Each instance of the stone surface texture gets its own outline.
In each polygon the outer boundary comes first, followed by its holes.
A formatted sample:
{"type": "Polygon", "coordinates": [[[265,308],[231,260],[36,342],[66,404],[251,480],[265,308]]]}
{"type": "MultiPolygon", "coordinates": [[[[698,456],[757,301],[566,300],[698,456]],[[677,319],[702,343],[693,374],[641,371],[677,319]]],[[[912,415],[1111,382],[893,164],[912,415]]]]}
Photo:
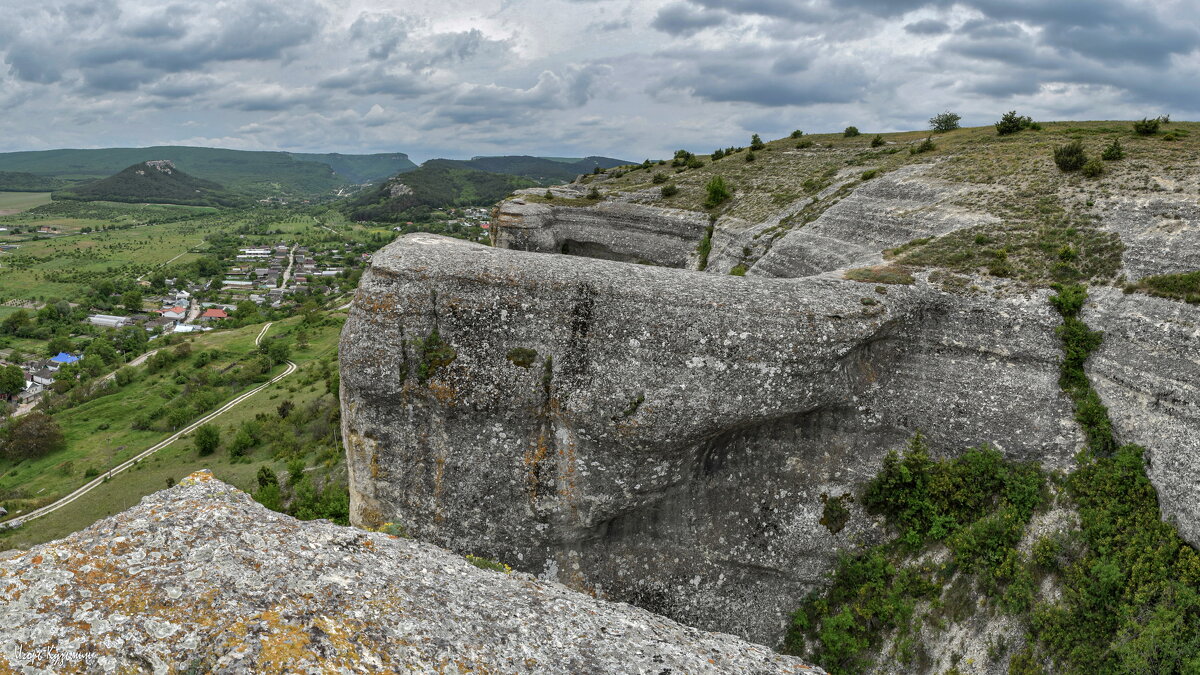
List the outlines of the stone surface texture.
{"type": "Polygon", "coordinates": [[[1137,443],[1147,449],[1147,473],[1158,492],[1160,507],[1165,518],[1175,523],[1183,537],[1194,545],[1200,544],[1200,432],[1200,313],[1194,305],[1107,288],[1092,290],[1090,301],[1081,317],[1094,329],[1104,331],[1104,340],[1099,350],[1089,359],[1086,367],[1091,382],[1109,409],[1118,443],[1137,443]]]}
{"type": "Polygon", "coordinates": [[[705,214],[673,209],[616,202],[603,202],[587,207],[558,206],[517,198],[500,202],[493,214],[490,232],[496,245],[503,248],[550,253],[560,253],[627,262],[641,262],[675,268],[694,267],[696,263],[696,249],[708,228],[708,218],[705,214]]]}
{"type": "MultiPolygon", "coordinates": [[[[1047,294],[978,275],[952,288],[920,272],[915,284],[881,286],[844,280],[845,269],[877,264],[886,248],[968,227],[1001,224],[989,211],[1006,200],[1002,187],[936,179],[936,164],[912,164],[863,181],[860,166],[841,168],[819,194],[799,197],[760,223],[724,216],[714,222],[706,267],[696,249],[710,225],[707,214],[633,203],[636,193],[608,193],[607,201],[575,207],[512,199],[498,205],[494,249],[414,234],[379,252],[365,275],[341,340],[343,415],[355,523],[401,521],[418,536],[460,552],[477,551],[603,597],[630,602],[689,624],[776,646],[801,596],[823,584],[839,550],[878,539],[882,529],[852,502],[847,526],[835,533],[821,524],[826,500],[854,493],[878,471],[882,456],[921,429],[940,454],[990,442],[1009,456],[1068,471],[1083,441],[1070,403],[1057,386],[1062,351],[1047,294]],[[447,363],[430,361],[426,342],[433,333],[455,356],[447,363]]],[[[1149,471],[1166,515],[1194,545],[1200,542],[1200,365],[1195,306],[1095,287],[1083,318],[1107,337],[1087,368],[1110,411],[1119,440],[1149,447],[1149,471]]],[[[1200,269],[1196,200],[1166,184],[1160,192],[1078,198],[1071,206],[1122,238],[1127,278],[1200,269]]],[[[578,200],[586,185],[553,188],[554,198],[578,200]]]]}
{"type": "Polygon", "coordinates": [[[1081,438],[1058,386],[1057,318],[1042,292],[1028,295],[951,295],[929,284],[880,287],[827,277],[788,280],[727,276],[486,247],[431,235],[413,234],[378,252],[363,279],[340,342],[344,434],[349,460],[352,518],[356,523],[401,522],[417,537],[462,552],[479,552],[569,585],[651,609],[686,623],[775,645],[798,599],[821,582],[841,547],[876,535],[875,522],[858,516],[836,534],[821,525],[824,498],[847,495],[876,472],[883,455],[922,428],[936,447],[956,452],[968,446],[992,442],[1011,456],[1065,468],[1081,438]],[[427,369],[426,345],[433,332],[456,356],[443,367],[427,369]]]}
{"type": "Polygon", "coordinates": [[[479,569],[456,555],[428,544],[320,521],[301,522],[263,508],[243,493],[199,471],[172,488],[147,497],[138,506],[66,538],[24,551],[0,553],[0,671],[42,674],[71,672],[338,673],[418,672],[423,673],[821,673],[825,671],[728,635],[705,633],[628,605],[605,602],[526,575],[479,569]]]}

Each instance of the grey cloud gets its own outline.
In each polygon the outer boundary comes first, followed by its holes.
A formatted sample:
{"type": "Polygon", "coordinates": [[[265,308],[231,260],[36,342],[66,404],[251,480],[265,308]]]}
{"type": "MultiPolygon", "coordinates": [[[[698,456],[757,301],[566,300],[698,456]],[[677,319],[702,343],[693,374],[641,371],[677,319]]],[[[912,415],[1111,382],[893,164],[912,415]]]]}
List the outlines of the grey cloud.
{"type": "Polygon", "coordinates": [[[910,34],[919,35],[939,35],[944,34],[950,31],[950,27],[946,22],[933,19],[928,19],[904,25],[904,30],[910,34]]]}
{"type": "Polygon", "coordinates": [[[151,73],[171,73],[198,70],[213,62],[278,59],[285,49],[303,44],[314,38],[321,22],[320,8],[309,0],[300,0],[282,6],[262,0],[237,3],[215,3],[205,6],[208,14],[185,10],[135,19],[130,25],[120,25],[119,10],[105,16],[107,21],[81,27],[81,17],[102,12],[94,7],[48,7],[39,21],[30,24],[26,35],[9,46],[5,59],[14,75],[28,82],[47,83],[59,82],[67,71],[80,70],[83,86],[93,90],[116,91],[128,90],[156,79],[151,73]]]}
{"type": "Polygon", "coordinates": [[[368,43],[367,56],[373,60],[387,60],[402,42],[406,40],[413,25],[410,19],[387,14],[369,13],[362,13],[351,26],[350,35],[353,40],[368,43]]]}
{"type": "Polygon", "coordinates": [[[682,50],[660,53],[659,57],[675,64],[674,72],[661,80],[658,86],[677,91],[683,91],[703,100],[718,102],[742,102],[765,106],[807,105],[854,101],[865,92],[869,78],[860,64],[849,61],[839,61],[794,50],[779,56],[771,50],[757,47],[744,47],[739,49],[711,50],[682,50]]]}
{"type": "Polygon", "coordinates": [[[728,17],[723,12],[706,9],[700,9],[687,2],[677,2],[660,9],[652,23],[652,27],[671,35],[682,36],[689,36],[707,28],[718,26],[724,23],[728,17]]]}
{"type": "Polygon", "coordinates": [[[589,64],[581,66],[569,66],[561,72],[545,71],[539,75],[536,83],[527,89],[485,85],[462,86],[444,96],[442,101],[423,124],[427,129],[448,122],[454,124],[468,124],[485,122],[500,125],[511,125],[526,122],[544,111],[577,108],[588,103],[600,81],[612,72],[608,65],[589,64]]]}
{"type": "Polygon", "coordinates": [[[363,96],[386,95],[401,98],[411,98],[428,93],[434,89],[426,75],[404,69],[373,65],[351,68],[320,80],[317,84],[319,88],[330,90],[344,90],[350,93],[363,96]]]}

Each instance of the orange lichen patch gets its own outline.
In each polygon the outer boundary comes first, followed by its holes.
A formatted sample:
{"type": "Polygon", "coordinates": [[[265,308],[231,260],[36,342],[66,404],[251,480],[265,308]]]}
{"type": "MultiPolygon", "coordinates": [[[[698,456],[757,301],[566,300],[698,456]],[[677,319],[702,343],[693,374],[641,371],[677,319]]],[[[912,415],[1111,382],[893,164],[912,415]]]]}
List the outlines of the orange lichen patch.
{"type": "Polygon", "coordinates": [[[36,565],[40,565],[43,560],[43,555],[36,555],[30,560],[31,564],[36,565]]]}
{"type": "Polygon", "coordinates": [[[439,402],[449,407],[455,406],[455,400],[457,393],[453,386],[441,380],[430,380],[427,386],[432,396],[439,402]]]}
{"type": "Polygon", "coordinates": [[[303,628],[282,619],[277,611],[269,610],[254,618],[262,622],[267,631],[260,639],[260,654],[257,664],[259,672],[284,673],[293,672],[294,665],[299,661],[314,657],[314,653],[310,648],[310,638],[303,628]]]}
{"type": "Polygon", "coordinates": [[[210,470],[200,470],[190,474],[183,479],[179,484],[186,486],[210,481],[214,479],[210,470]]]}

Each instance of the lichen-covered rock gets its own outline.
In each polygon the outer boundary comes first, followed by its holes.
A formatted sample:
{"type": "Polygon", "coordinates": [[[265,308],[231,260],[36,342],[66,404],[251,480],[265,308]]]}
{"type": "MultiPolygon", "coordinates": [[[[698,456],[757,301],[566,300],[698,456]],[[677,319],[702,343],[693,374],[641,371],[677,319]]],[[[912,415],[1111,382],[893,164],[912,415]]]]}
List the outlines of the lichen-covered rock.
{"type": "Polygon", "coordinates": [[[305,523],[267,510],[241,492],[200,472],[125,512],[63,539],[26,551],[0,553],[0,671],[30,673],[90,672],[321,673],[419,672],[424,673],[824,673],[819,669],[729,636],[698,631],[627,605],[607,603],[527,576],[480,570],[459,556],[427,544],[317,521],[305,523]]]}
{"type": "Polygon", "coordinates": [[[1054,329],[1060,320],[1042,292],[997,297],[989,293],[950,295],[926,283],[881,287],[829,277],[798,279],[740,278],[575,257],[498,249],[415,233],[378,252],[362,281],[340,342],[343,422],[350,471],[352,519],[359,524],[401,521],[418,537],[463,552],[478,552],[577,587],[650,609],[689,624],[776,645],[803,594],[822,583],[839,549],[879,532],[848,498],[849,523],[822,522],[828,500],[849,495],[876,473],[883,456],[921,428],[943,452],[991,442],[1013,457],[1065,468],[1081,439],[1068,401],[1057,386],[1060,351],[1054,329]]]}

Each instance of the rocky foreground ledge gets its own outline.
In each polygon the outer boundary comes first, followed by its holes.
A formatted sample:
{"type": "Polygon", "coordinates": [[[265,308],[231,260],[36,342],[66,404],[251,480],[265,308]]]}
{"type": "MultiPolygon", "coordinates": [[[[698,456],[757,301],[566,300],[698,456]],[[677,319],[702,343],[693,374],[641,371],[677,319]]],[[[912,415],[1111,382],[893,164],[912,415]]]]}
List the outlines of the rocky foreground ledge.
{"type": "Polygon", "coordinates": [[[240,491],[199,471],[170,489],[148,496],[136,507],[64,539],[0,557],[0,672],[47,673],[75,672],[360,673],[389,672],[458,673],[820,673],[824,671],[731,636],[690,628],[628,605],[604,602],[524,575],[478,569],[459,556],[427,544],[319,521],[306,523],[268,510],[240,491]]]}

